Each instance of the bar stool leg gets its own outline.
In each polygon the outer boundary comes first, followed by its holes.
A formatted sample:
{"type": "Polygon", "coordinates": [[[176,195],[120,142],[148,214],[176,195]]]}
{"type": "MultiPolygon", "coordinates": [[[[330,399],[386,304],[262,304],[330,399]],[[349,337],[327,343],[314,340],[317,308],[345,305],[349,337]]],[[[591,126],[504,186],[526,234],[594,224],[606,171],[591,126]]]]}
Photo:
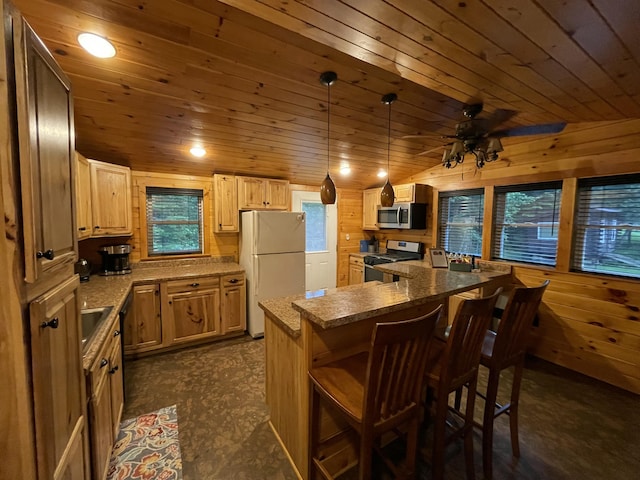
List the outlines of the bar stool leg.
{"type": "Polygon", "coordinates": [[[465,460],[467,480],[475,480],[475,473],[473,457],[473,434],[474,422],[473,418],[477,385],[477,379],[470,382],[467,393],[466,407],[465,411],[464,440],[465,460]]]}
{"type": "Polygon", "coordinates": [[[495,416],[495,409],[500,373],[498,369],[489,369],[489,376],[488,380],[482,429],[483,457],[483,467],[485,479],[492,480],[492,456],[493,434],[493,427],[495,416]]]}
{"type": "Polygon", "coordinates": [[[515,365],[511,396],[511,402],[509,411],[511,440],[513,456],[520,457],[518,430],[518,413],[519,395],[523,370],[524,359],[523,359],[515,365]]]}
{"type": "Polygon", "coordinates": [[[439,397],[436,398],[436,407],[434,425],[434,443],[432,463],[432,476],[433,480],[442,480],[444,476],[444,460],[445,452],[446,422],[445,423],[448,407],[448,397],[445,393],[441,393],[439,397]]]}

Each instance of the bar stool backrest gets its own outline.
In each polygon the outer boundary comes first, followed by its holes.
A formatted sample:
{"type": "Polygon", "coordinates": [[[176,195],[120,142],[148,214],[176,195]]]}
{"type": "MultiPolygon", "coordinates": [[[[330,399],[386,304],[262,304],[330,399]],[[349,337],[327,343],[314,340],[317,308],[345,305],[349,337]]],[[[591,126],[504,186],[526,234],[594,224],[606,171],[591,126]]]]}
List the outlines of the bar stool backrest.
{"type": "Polygon", "coordinates": [[[410,416],[419,405],[429,345],[442,309],[442,304],[425,316],[409,320],[376,324],[373,332],[365,384],[363,418],[373,419],[373,430],[385,429],[385,424],[392,419],[394,423],[410,416]]]}
{"type": "Polygon", "coordinates": [[[512,292],[508,300],[497,329],[491,362],[496,362],[495,366],[501,369],[513,363],[526,352],[527,338],[545,290],[549,283],[548,279],[542,285],[535,287],[516,287],[512,292]]]}

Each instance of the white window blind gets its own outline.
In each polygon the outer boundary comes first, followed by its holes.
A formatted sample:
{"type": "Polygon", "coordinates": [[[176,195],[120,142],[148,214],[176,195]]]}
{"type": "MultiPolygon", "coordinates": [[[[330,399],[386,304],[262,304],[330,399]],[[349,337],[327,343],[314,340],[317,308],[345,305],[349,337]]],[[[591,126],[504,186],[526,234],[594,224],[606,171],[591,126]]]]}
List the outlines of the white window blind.
{"type": "Polygon", "coordinates": [[[147,248],[149,256],[191,254],[203,253],[203,190],[193,189],[146,187],[147,248]]]}
{"type": "Polygon", "coordinates": [[[573,270],[640,278],[640,175],[620,177],[611,177],[580,180],[578,186],[578,197],[575,220],[575,238],[573,262],[573,270]]]}
{"type": "Polygon", "coordinates": [[[492,251],[493,259],[554,266],[556,262],[557,246],[557,236],[561,194],[561,181],[551,183],[500,187],[495,189],[494,228],[492,251]]]}
{"type": "Polygon", "coordinates": [[[484,190],[480,189],[459,191],[439,193],[439,223],[438,246],[449,252],[480,256],[482,248],[482,233],[484,202],[484,190]]]}

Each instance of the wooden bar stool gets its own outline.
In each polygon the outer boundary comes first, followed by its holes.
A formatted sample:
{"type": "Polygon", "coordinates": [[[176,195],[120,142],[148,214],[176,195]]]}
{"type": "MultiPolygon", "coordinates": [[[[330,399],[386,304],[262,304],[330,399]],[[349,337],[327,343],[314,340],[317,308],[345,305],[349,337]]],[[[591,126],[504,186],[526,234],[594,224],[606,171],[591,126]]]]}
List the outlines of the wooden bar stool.
{"type": "Polygon", "coordinates": [[[446,343],[438,340],[433,340],[430,358],[437,357],[439,361],[426,373],[427,385],[427,405],[432,413],[434,433],[434,442],[431,461],[432,469],[432,479],[441,480],[444,474],[444,458],[446,445],[456,438],[464,437],[464,447],[467,479],[475,478],[473,459],[473,416],[477,378],[482,344],[485,333],[491,321],[496,300],[503,288],[499,288],[492,296],[478,299],[466,299],[459,306],[453,321],[446,343]],[[465,412],[459,415],[463,424],[457,428],[447,422],[448,404],[449,393],[458,391],[465,384],[469,386],[465,412]],[[454,430],[447,436],[447,426],[454,430]]]}
{"type": "MultiPolygon", "coordinates": [[[[334,459],[331,452],[321,450],[320,400],[336,409],[359,436],[359,480],[370,480],[372,471],[372,455],[374,449],[382,456],[378,441],[382,434],[391,431],[401,434],[397,428],[405,424],[409,430],[406,436],[406,457],[403,465],[397,466],[383,456],[384,461],[397,478],[413,478],[415,474],[420,400],[429,344],[442,308],[441,306],[425,316],[410,320],[376,324],[372,334],[370,350],[310,370],[308,374],[311,381],[310,463],[309,470],[312,480],[319,474],[328,479],[334,478],[358,463],[334,459]]],[[[329,443],[332,439],[321,439],[329,443]]]]}
{"type": "MultiPolygon", "coordinates": [[[[485,401],[483,424],[479,425],[482,430],[483,460],[483,467],[485,479],[490,480],[492,476],[493,423],[495,418],[504,413],[508,414],[510,418],[510,432],[513,456],[520,457],[517,420],[519,395],[528,336],[544,292],[550,281],[546,280],[541,286],[529,288],[519,286],[513,290],[507,302],[496,332],[486,331],[480,361],[489,371],[486,395],[479,394],[485,401]],[[503,405],[497,404],[497,396],[500,373],[511,366],[515,366],[513,377],[510,402],[503,405]]],[[[459,400],[460,392],[457,392],[456,404],[459,400]]]]}

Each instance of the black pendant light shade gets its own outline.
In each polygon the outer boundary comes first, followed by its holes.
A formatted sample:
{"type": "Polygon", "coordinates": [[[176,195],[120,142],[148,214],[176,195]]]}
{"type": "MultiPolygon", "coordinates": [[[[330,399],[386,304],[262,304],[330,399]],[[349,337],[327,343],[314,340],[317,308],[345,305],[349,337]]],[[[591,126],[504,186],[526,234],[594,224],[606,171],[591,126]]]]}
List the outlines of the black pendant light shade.
{"type": "Polygon", "coordinates": [[[336,187],[329,174],[330,148],[330,87],[337,79],[337,73],[330,71],[321,73],[320,82],[327,87],[328,96],[327,107],[327,174],[320,187],[320,193],[322,204],[335,204],[336,198],[336,187]]]}
{"type": "Polygon", "coordinates": [[[389,173],[390,159],[390,148],[391,126],[391,104],[397,99],[397,95],[394,93],[390,93],[383,96],[381,101],[389,106],[388,111],[388,143],[387,180],[381,191],[380,202],[383,207],[390,207],[394,205],[395,195],[393,188],[389,180],[390,172],[389,173]]]}

